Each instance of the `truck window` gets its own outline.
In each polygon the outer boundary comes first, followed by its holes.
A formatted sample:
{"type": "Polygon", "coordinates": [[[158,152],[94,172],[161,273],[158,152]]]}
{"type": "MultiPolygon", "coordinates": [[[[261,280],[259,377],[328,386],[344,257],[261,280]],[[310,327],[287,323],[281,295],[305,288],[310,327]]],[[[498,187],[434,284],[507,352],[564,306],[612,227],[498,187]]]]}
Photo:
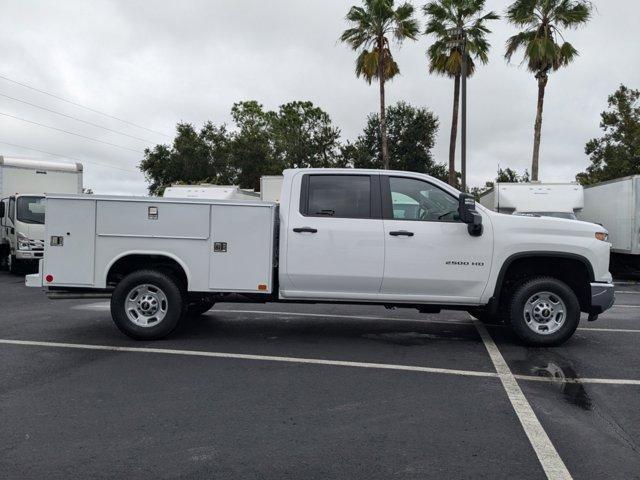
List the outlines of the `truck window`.
{"type": "Polygon", "coordinates": [[[307,186],[306,202],[301,202],[301,213],[308,216],[321,216],[339,218],[371,218],[371,181],[369,175],[308,175],[307,186]]]}
{"type": "Polygon", "coordinates": [[[17,199],[17,204],[16,211],[17,215],[16,219],[21,222],[35,224],[44,224],[45,216],[45,209],[44,205],[45,201],[45,197],[22,196],[17,199]]]}
{"type": "Polygon", "coordinates": [[[10,197],[9,201],[8,214],[8,218],[13,222],[15,218],[14,214],[15,212],[15,197],[10,197]]]}
{"type": "Polygon", "coordinates": [[[411,178],[401,177],[389,177],[389,182],[391,201],[391,211],[389,217],[395,220],[440,221],[459,221],[458,208],[458,200],[450,194],[427,182],[411,178]]]}

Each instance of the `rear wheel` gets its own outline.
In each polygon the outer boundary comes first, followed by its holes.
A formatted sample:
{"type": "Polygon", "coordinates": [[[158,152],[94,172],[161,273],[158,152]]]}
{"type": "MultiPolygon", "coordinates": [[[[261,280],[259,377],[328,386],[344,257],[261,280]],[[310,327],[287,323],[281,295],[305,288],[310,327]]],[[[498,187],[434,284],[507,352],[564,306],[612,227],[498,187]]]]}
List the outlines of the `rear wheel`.
{"type": "Polygon", "coordinates": [[[169,334],[176,328],[186,309],[183,292],[178,281],[170,275],[153,270],[141,270],[127,275],[116,287],[111,298],[111,313],[115,324],[124,333],[133,339],[148,340],[162,338],[169,334]]]}
{"type": "Polygon", "coordinates": [[[570,338],[577,328],[580,320],[580,306],[577,296],[570,287],[563,282],[553,278],[541,277],[527,281],[516,288],[511,300],[509,314],[512,326],[516,335],[528,345],[537,346],[554,346],[562,344],[570,338]]]}

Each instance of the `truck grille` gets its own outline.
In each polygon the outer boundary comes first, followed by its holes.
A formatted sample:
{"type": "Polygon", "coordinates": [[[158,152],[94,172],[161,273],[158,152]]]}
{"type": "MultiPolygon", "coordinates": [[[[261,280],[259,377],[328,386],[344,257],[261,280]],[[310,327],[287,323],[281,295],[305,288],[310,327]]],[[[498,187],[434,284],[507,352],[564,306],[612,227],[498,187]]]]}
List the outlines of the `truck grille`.
{"type": "Polygon", "coordinates": [[[34,251],[40,251],[44,250],[44,241],[42,240],[29,240],[28,244],[29,244],[30,249],[34,251]]]}

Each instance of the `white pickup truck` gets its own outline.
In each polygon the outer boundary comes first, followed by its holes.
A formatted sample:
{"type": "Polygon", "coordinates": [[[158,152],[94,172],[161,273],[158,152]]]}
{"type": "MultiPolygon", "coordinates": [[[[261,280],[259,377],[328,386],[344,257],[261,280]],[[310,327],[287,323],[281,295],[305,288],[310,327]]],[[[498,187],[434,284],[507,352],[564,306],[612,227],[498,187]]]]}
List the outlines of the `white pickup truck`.
{"type": "Polygon", "coordinates": [[[27,276],[27,286],[44,287],[51,298],[110,296],[112,318],[121,331],[136,339],[156,339],[170,334],[185,315],[203,313],[217,301],[308,302],[362,303],[416,308],[427,314],[447,309],[465,310],[481,320],[508,322],[523,341],[533,345],[558,345],[570,338],[579,324],[581,312],[587,312],[591,321],[614,303],[614,290],[608,269],[610,244],[602,226],[562,219],[505,215],[477,206],[473,198],[427,175],[409,172],[347,169],[300,169],[284,171],[280,204],[256,201],[214,200],[61,195],[47,195],[46,247],[38,274],[27,276]]]}

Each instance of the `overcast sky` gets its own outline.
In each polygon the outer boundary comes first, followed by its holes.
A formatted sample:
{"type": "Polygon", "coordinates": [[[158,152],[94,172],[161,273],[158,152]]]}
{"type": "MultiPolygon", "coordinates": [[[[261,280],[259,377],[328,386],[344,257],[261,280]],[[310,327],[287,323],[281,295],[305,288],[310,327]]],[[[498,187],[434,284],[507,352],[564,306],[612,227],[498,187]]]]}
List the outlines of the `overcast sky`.
{"type": "MultiPolygon", "coordinates": [[[[0,154],[44,158],[45,154],[10,146],[5,142],[80,159],[85,165],[85,185],[98,193],[145,194],[147,185],[137,168],[145,146],[170,142],[177,121],[191,122],[198,127],[204,122],[230,123],[230,108],[235,101],[255,99],[271,110],[291,100],[310,100],[328,112],[345,139],[354,139],[363,128],[367,114],[377,110],[378,90],[354,76],[354,53],[336,41],[345,26],[344,17],[353,0],[293,0],[71,1],[0,0],[0,75],[46,91],[169,136],[165,136],[87,111],[0,78],[0,143],[0,154]],[[7,96],[85,120],[129,135],[110,132],[13,100],[7,96]],[[17,120],[8,114],[128,148],[119,148],[17,120]]],[[[551,75],[547,89],[542,138],[540,176],[543,181],[569,181],[588,164],[583,145],[590,138],[599,135],[599,114],[606,106],[606,97],[622,83],[640,89],[639,39],[637,30],[638,6],[633,0],[601,0],[588,27],[564,35],[582,54],[571,67],[551,75]]],[[[479,186],[494,176],[498,165],[523,170],[530,167],[537,87],[532,75],[517,65],[506,65],[502,57],[505,41],[515,30],[502,20],[492,23],[490,64],[479,69],[469,82],[468,159],[468,183],[479,186]]],[[[453,81],[427,74],[425,53],[429,40],[422,37],[395,50],[402,74],[387,85],[388,103],[402,100],[432,109],[441,120],[435,151],[437,161],[447,163],[453,81]]],[[[487,0],[487,8],[502,14],[508,2],[487,0]]],[[[413,2],[424,25],[419,2],[413,2]]]]}

